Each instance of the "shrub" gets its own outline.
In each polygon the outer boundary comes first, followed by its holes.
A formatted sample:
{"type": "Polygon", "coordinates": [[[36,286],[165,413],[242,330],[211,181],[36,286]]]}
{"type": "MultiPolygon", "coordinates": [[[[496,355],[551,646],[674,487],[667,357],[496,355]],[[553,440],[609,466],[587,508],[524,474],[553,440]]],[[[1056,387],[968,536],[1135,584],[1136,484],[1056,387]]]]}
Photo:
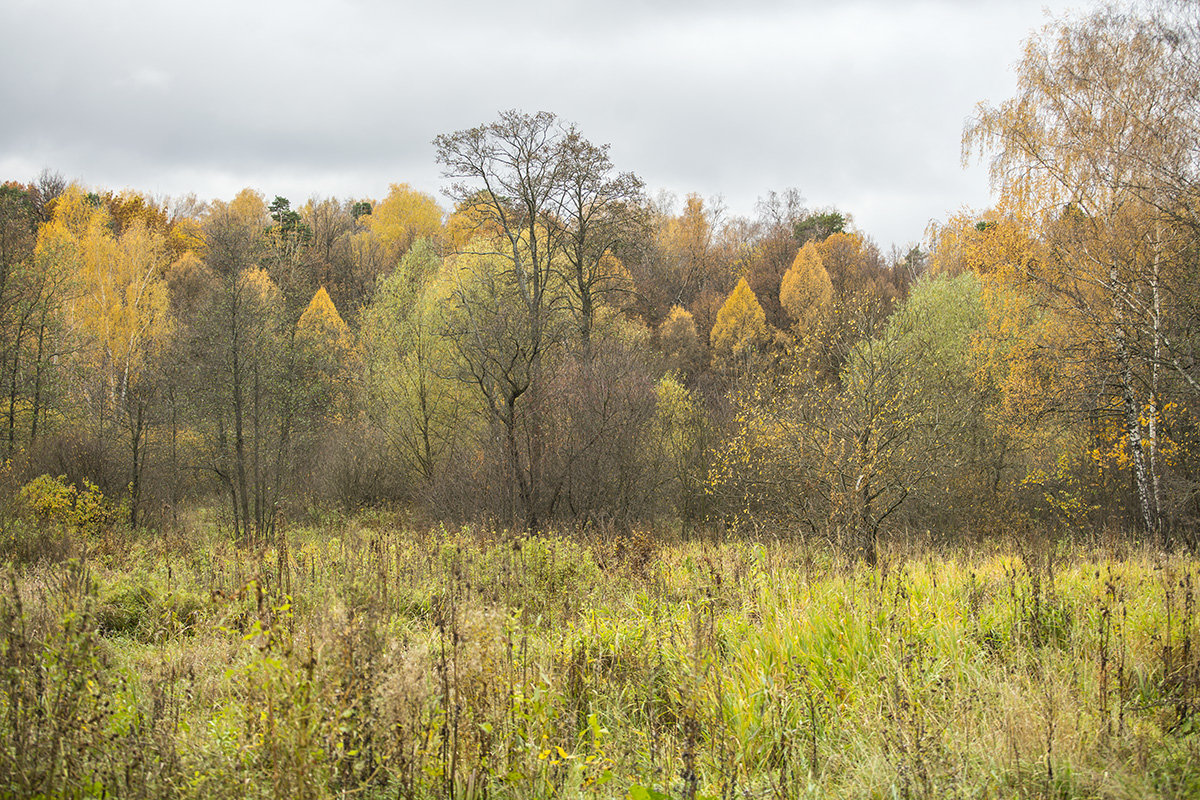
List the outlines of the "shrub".
{"type": "Polygon", "coordinates": [[[119,510],[103,493],[97,486],[86,479],[82,479],[82,492],[74,483],[67,483],[65,476],[53,477],[43,474],[26,483],[21,490],[21,495],[30,512],[38,521],[59,526],[67,530],[84,533],[93,533],[112,525],[117,519],[119,510]]]}

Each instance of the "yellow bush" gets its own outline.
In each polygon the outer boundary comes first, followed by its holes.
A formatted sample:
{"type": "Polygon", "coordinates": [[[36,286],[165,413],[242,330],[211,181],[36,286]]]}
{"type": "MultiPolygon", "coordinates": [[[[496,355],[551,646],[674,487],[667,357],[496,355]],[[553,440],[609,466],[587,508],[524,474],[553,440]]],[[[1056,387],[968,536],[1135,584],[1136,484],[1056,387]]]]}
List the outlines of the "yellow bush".
{"type": "Polygon", "coordinates": [[[60,525],[66,528],[82,531],[92,531],[113,523],[117,516],[117,510],[96,485],[84,478],[82,492],[72,483],[68,483],[65,476],[53,477],[45,474],[35,478],[24,485],[20,490],[21,497],[28,508],[39,521],[60,525]]]}
{"type": "Polygon", "coordinates": [[[74,509],[77,490],[75,486],[66,482],[65,476],[53,477],[43,474],[26,483],[20,490],[21,497],[37,518],[44,521],[61,520],[74,509]]]}

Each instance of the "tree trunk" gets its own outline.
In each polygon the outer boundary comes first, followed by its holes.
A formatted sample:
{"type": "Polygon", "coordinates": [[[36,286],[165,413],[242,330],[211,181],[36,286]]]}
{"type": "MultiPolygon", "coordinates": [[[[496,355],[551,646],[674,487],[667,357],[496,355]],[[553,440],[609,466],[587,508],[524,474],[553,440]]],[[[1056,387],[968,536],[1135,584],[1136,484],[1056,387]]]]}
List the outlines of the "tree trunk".
{"type": "Polygon", "coordinates": [[[9,392],[9,398],[7,417],[7,457],[11,459],[15,455],[16,445],[15,430],[16,404],[18,389],[18,381],[20,366],[20,349],[24,337],[25,321],[22,317],[18,322],[17,334],[13,346],[13,354],[9,392]]]}
{"type": "Polygon", "coordinates": [[[1152,326],[1153,332],[1151,361],[1150,400],[1148,427],[1149,453],[1149,466],[1151,481],[1151,497],[1154,519],[1158,528],[1158,537],[1160,546],[1166,546],[1166,527],[1162,519],[1161,492],[1158,459],[1159,372],[1159,364],[1161,356],[1161,341],[1162,319],[1160,276],[1160,233],[1156,224],[1151,280],[1152,304],[1152,326]]]}
{"type": "Polygon", "coordinates": [[[283,390],[279,427],[279,436],[274,467],[274,479],[272,491],[268,499],[268,514],[266,522],[265,534],[269,541],[274,539],[277,511],[282,492],[282,485],[290,444],[290,436],[296,413],[296,375],[295,328],[293,324],[288,342],[288,362],[282,382],[283,390]]]}
{"type": "Polygon", "coordinates": [[[41,394],[44,365],[44,346],[46,322],[43,315],[38,331],[33,393],[31,413],[30,442],[36,441],[39,433],[38,428],[38,422],[41,411],[41,394]]]}
{"type": "Polygon", "coordinates": [[[519,395],[507,397],[502,421],[505,427],[507,457],[510,467],[510,481],[509,492],[512,499],[512,523],[515,529],[523,516],[525,529],[532,532],[537,527],[537,511],[534,501],[531,483],[527,474],[521,463],[520,445],[517,435],[517,423],[515,408],[519,395]]]}
{"type": "Polygon", "coordinates": [[[1133,364],[1124,329],[1119,327],[1116,333],[1117,354],[1121,369],[1121,387],[1124,424],[1133,471],[1134,489],[1140,513],[1140,522],[1144,532],[1152,537],[1158,537],[1158,526],[1152,499],[1151,483],[1147,461],[1143,446],[1142,427],[1140,416],[1141,409],[1135,395],[1133,364]]]}
{"type": "Polygon", "coordinates": [[[131,435],[132,466],[130,488],[130,529],[137,527],[141,490],[142,467],[144,460],[143,436],[144,428],[144,404],[139,400],[135,400],[130,419],[131,435]]]}
{"type": "Polygon", "coordinates": [[[238,339],[235,328],[232,357],[232,373],[233,387],[235,466],[236,473],[235,508],[240,514],[242,533],[247,535],[250,518],[250,512],[246,468],[246,458],[244,434],[244,403],[241,368],[238,350],[238,339]]]}

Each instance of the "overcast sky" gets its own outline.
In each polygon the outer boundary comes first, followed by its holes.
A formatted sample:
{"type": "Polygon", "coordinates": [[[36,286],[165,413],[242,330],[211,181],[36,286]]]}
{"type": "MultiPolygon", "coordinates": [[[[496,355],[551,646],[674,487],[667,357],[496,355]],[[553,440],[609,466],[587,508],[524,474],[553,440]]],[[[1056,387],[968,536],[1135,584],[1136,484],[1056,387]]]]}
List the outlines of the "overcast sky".
{"type": "Polygon", "coordinates": [[[756,199],[770,190],[798,187],[811,207],[837,206],[884,248],[922,240],[927,223],[965,206],[985,207],[989,197],[985,169],[960,167],[961,129],[979,101],[998,103],[1014,91],[1013,69],[1027,35],[1053,15],[1088,3],[1041,0],[740,0],[526,0],[431,2],[300,0],[0,0],[0,179],[31,180],[45,167],[92,187],[227,199],[246,186],[299,203],[310,197],[381,198],[392,182],[407,182],[445,201],[431,141],[436,135],[491,121],[501,109],[552,110],[597,143],[609,143],[616,167],[638,173],[650,189],[722,198],[730,213],[752,215],[756,199]]]}

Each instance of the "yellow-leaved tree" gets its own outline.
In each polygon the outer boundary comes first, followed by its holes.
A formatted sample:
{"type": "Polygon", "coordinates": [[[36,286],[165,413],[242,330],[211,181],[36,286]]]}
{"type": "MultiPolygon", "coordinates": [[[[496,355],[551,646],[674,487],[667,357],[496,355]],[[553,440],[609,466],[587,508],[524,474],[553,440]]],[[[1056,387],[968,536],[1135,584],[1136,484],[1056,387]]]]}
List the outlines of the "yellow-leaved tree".
{"type": "Polygon", "coordinates": [[[361,452],[360,441],[355,435],[356,414],[352,413],[354,377],[361,374],[359,353],[353,333],[343,319],[324,285],[315,292],[296,324],[294,343],[293,390],[295,421],[291,426],[295,440],[293,458],[307,460],[312,490],[333,491],[344,501],[365,464],[369,463],[372,454],[361,452]]]}
{"type": "Polygon", "coordinates": [[[676,304],[693,312],[700,337],[708,337],[715,322],[716,312],[741,273],[735,247],[727,237],[728,227],[721,224],[721,211],[719,205],[707,204],[699,195],[689,194],[679,215],[672,214],[668,205],[654,213],[652,262],[655,268],[648,274],[644,269],[639,275],[639,292],[654,306],[664,312],[676,304]]]}
{"type": "Polygon", "coordinates": [[[1148,4],[1130,13],[1108,5],[1088,14],[1054,20],[1027,42],[1025,56],[1017,67],[1017,94],[995,107],[983,106],[965,136],[965,150],[991,154],[992,184],[1006,206],[1028,223],[1047,244],[1049,257],[1029,264],[1026,271],[1046,305],[1068,318],[1084,349],[1068,354],[1071,358],[1105,366],[1092,392],[1097,413],[1118,409],[1139,525],[1149,536],[1164,537],[1164,475],[1157,450],[1163,394],[1174,391],[1192,401],[1200,392],[1190,343],[1196,301],[1192,250],[1195,228],[1197,69],[1200,42],[1193,4],[1148,4]]]}
{"type": "Polygon", "coordinates": [[[55,248],[75,264],[79,296],[74,306],[73,325],[85,344],[78,359],[100,441],[106,437],[109,424],[125,428],[130,448],[131,524],[137,524],[148,408],[154,388],[149,381],[143,381],[149,363],[164,345],[170,332],[165,274],[169,263],[166,235],[162,227],[150,227],[144,215],[131,214],[118,236],[112,233],[113,221],[105,206],[89,198],[78,186],[72,186],[57,200],[52,220],[42,229],[47,250],[53,241],[70,244],[66,250],[55,248]]]}
{"type": "Polygon", "coordinates": [[[699,371],[704,365],[704,350],[697,331],[693,315],[681,306],[675,305],[657,329],[657,339],[659,348],[667,360],[668,368],[687,378],[699,371]]]}
{"type": "Polygon", "coordinates": [[[719,311],[711,335],[711,345],[715,359],[725,368],[732,369],[745,366],[767,342],[770,337],[764,311],[744,277],[738,283],[719,311]]]}
{"type": "Polygon", "coordinates": [[[352,372],[352,357],[354,349],[354,337],[333,303],[326,289],[322,286],[314,295],[298,320],[296,331],[296,341],[300,363],[299,375],[301,391],[305,394],[312,413],[328,417],[336,416],[344,412],[344,401],[352,372]]]}
{"type": "Polygon", "coordinates": [[[780,303],[799,331],[804,331],[814,326],[826,313],[832,298],[832,284],[828,271],[824,268],[818,244],[810,241],[799,250],[791,266],[783,276],[780,287],[780,303]]]}
{"type": "Polygon", "coordinates": [[[360,218],[367,230],[361,236],[370,240],[372,244],[383,251],[382,259],[386,269],[394,268],[415,242],[423,238],[438,239],[442,236],[444,212],[433,197],[417,190],[404,183],[391,185],[387,196],[373,207],[370,213],[360,218]]]}

